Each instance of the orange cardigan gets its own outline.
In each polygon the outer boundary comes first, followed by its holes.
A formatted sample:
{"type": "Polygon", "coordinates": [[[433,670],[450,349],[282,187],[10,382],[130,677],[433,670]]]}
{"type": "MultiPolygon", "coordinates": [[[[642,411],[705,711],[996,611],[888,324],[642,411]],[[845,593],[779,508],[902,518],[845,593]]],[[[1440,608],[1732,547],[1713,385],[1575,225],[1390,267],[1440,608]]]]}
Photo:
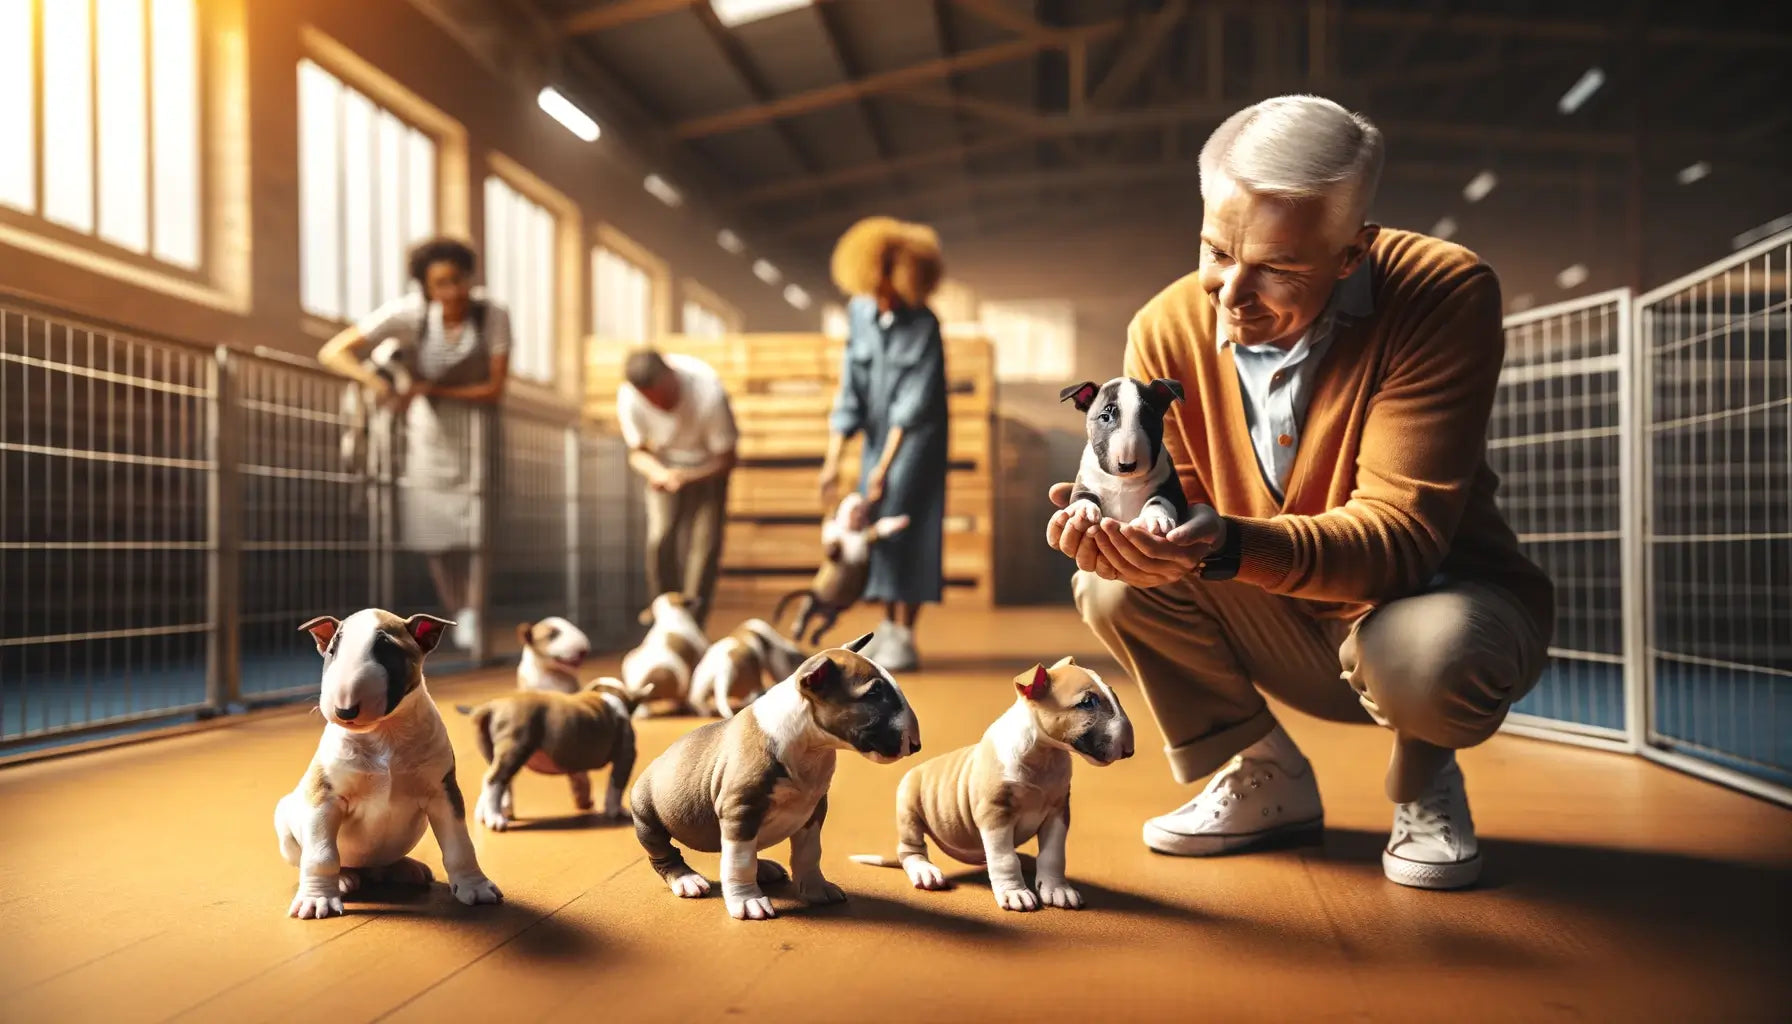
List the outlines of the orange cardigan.
{"type": "Polygon", "coordinates": [[[1384,601],[1419,591],[1436,576],[1494,584],[1514,594],[1549,636],[1553,621],[1554,585],[1523,553],[1493,499],[1499,482],[1485,460],[1485,437],[1504,353],[1500,292],[1495,273],[1467,249],[1415,233],[1383,229],[1370,251],[1375,311],[1359,321],[1341,324],[1318,370],[1284,500],[1280,505],[1264,481],[1248,432],[1231,348],[1217,349],[1213,305],[1193,273],[1168,287],[1136,314],[1129,331],[1125,370],[1134,378],[1176,378],[1188,395],[1166,420],[1165,440],[1190,501],[1212,505],[1241,536],[1239,579],[1278,594],[1324,603],[1321,614],[1351,618],[1384,601]]]}

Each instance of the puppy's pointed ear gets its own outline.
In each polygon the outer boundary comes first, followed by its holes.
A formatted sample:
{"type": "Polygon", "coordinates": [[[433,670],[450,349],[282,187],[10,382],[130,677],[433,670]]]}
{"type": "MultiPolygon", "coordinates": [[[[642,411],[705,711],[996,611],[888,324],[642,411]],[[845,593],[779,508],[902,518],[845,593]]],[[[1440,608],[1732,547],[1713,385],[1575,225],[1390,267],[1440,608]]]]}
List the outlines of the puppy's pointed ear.
{"type": "Polygon", "coordinates": [[[1099,391],[1098,385],[1091,381],[1085,381],[1063,389],[1060,394],[1060,401],[1073,400],[1075,407],[1081,412],[1086,412],[1089,408],[1099,391]]]}
{"type": "Polygon", "coordinates": [[[817,695],[826,691],[838,682],[841,674],[839,668],[832,659],[823,654],[818,654],[805,661],[795,673],[800,691],[807,695],[817,695]]]}
{"type": "Polygon", "coordinates": [[[845,646],[846,649],[854,653],[858,653],[862,651],[867,644],[873,639],[875,633],[866,633],[845,646]]]}
{"type": "Polygon", "coordinates": [[[530,647],[532,639],[533,624],[529,623],[522,623],[517,626],[517,635],[521,644],[525,647],[530,647]]]}
{"type": "Polygon", "coordinates": [[[405,621],[407,631],[418,645],[423,654],[427,655],[435,649],[443,635],[446,627],[456,625],[453,621],[426,614],[416,614],[405,621]]]}
{"type": "Polygon", "coordinates": [[[340,620],[328,615],[315,618],[303,624],[299,630],[311,633],[317,649],[320,655],[325,653],[330,642],[340,627],[340,620]]]}
{"type": "Polygon", "coordinates": [[[1155,410],[1161,413],[1167,410],[1172,403],[1182,401],[1184,397],[1184,389],[1179,381],[1159,378],[1152,381],[1146,390],[1148,401],[1155,410]]]}
{"type": "Polygon", "coordinates": [[[654,621],[654,613],[652,607],[650,606],[641,611],[638,616],[638,622],[642,625],[652,625],[654,621]]]}
{"type": "Polygon", "coordinates": [[[1016,690],[1023,697],[1030,701],[1036,701],[1045,696],[1049,689],[1049,675],[1045,666],[1036,664],[1031,671],[1022,673],[1015,678],[1016,690]]]}

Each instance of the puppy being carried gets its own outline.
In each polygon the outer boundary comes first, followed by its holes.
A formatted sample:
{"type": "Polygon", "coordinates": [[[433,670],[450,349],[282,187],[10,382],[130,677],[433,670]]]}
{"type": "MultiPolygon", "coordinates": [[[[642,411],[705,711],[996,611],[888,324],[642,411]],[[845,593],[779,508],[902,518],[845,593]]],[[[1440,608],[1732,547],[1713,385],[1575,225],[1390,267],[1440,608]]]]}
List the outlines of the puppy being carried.
{"type": "Polygon", "coordinates": [[[856,653],[872,638],[868,633],[843,649],[828,649],[807,659],[793,674],[729,720],[707,724],[679,738],[645,770],[633,788],[631,802],[637,836],[655,870],[676,894],[689,899],[706,895],[711,883],[689,867],[675,842],[697,851],[720,852],[723,894],[728,913],[736,919],[764,920],[777,916],[762,887],[794,878],[799,898],[810,904],[841,902],[846,896],[821,873],[821,832],[838,749],[853,749],[877,763],[891,763],[921,749],[918,723],[900,687],[887,671],[856,653]],[[789,838],[790,870],[759,857],[759,852],[789,838]]]}
{"type": "Polygon", "coordinates": [[[1190,510],[1170,455],[1164,447],[1164,418],[1173,403],[1183,400],[1183,387],[1176,380],[1158,379],[1146,384],[1131,377],[1117,377],[1100,386],[1089,380],[1062,390],[1060,400],[1070,400],[1086,415],[1087,441],[1068,508],[1071,518],[1081,517],[1093,524],[1107,518],[1138,526],[1162,537],[1187,518],[1190,510]]]}
{"type": "Polygon", "coordinates": [[[625,655],[621,665],[622,678],[629,692],[642,695],[635,713],[637,717],[678,712],[688,707],[692,672],[709,645],[685,597],[675,592],[658,595],[640,617],[641,623],[652,627],[640,644],[625,655]]]}
{"type": "Polygon", "coordinates": [[[853,492],[846,495],[822,526],[824,560],[807,588],[790,592],[779,599],[773,614],[773,621],[781,621],[791,601],[802,601],[790,635],[797,641],[817,645],[824,634],[833,627],[839,615],[858,602],[868,582],[870,549],[873,545],[902,531],[910,522],[908,515],[881,518],[867,523],[868,513],[863,494],[853,492]]]}
{"type": "Polygon", "coordinates": [[[774,684],[792,674],[803,659],[802,651],[762,618],[748,620],[707,650],[693,672],[690,693],[690,706],[698,715],[708,715],[712,709],[724,719],[733,716],[738,710],[759,697],[769,682],[774,684]]]}
{"type": "Polygon", "coordinates": [[[445,726],[425,686],[422,664],[452,622],[419,613],[405,620],[381,609],[366,609],[342,620],[324,615],[305,624],[324,660],[319,706],[327,722],[315,755],[296,789],[278,802],[273,820],[283,857],[300,871],[298,891],[289,908],[290,916],[309,919],[343,914],[342,894],[355,891],[365,881],[428,884],[433,878],[430,868],[408,856],[427,828],[433,830],[454,896],[464,904],[498,903],[502,893],[480,870],[466,825],[464,801],[456,779],[454,754],[445,726]]]}
{"type": "Polygon", "coordinates": [[[1134,754],[1133,729],[1114,692],[1098,676],[1067,657],[1048,669],[1039,665],[1014,679],[1018,700],[988,728],[978,744],[954,750],[916,766],[905,774],[897,793],[898,859],[856,854],[849,859],[874,866],[902,867],[915,887],[932,890],[946,887],[942,871],[928,859],[925,839],[931,837],[950,857],[968,864],[986,864],[997,905],[1011,911],[1033,911],[1043,904],[1080,910],[1083,896],[1065,880],[1065,848],[1070,818],[1071,751],[1100,767],[1134,754]],[[1016,848],[1037,835],[1036,893],[1026,883],[1016,848]]]}
{"type": "Polygon", "coordinates": [[[477,821],[495,831],[506,831],[515,815],[511,781],[524,767],[543,774],[567,775],[578,811],[593,810],[589,773],[609,766],[609,783],[601,818],[612,821],[624,820],[622,797],[636,760],[636,740],[632,718],[641,693],[630,689],[620,680],[600,677],[578,693],[568,694],[551,690],[524,690],[494,699],[470,711],[480,751],[489,766],[475,810],[477,821]]]}

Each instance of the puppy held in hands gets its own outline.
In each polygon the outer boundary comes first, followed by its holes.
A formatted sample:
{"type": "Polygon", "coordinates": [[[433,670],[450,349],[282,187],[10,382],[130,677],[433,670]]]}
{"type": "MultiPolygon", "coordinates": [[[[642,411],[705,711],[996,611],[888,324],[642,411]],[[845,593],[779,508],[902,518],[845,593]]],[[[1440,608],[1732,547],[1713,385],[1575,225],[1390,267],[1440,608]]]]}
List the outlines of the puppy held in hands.
{"type": "Polygon", "coordinates": [[[456,779],[454,753],[444,724],[426,688],[422,665],[451,622],[421,613],[404,620],[384,610],[366,609],[342,620],[324,615],[305,624],[324,660],[319,707],[327,722],[316,752],[297,788],[278,802],[273,820],[283,857],[300,871],[298,891],[289,908],[290,916],[310,919],[343,914],[342,894],[357,890],[363,881],[430,883],[430,868],[408,856],[428,828],[434,832],[454,896],[464,904],[499,903],[502,893],[480,870],[466,824],[464,801],[456,779]]]}
{"type": "Polygon", "coordinates": [[[676,844],[695,850],[720,853],[723,897],[731,918],[760,921],[777,915],[762,887],[793,879],[799,897],[809,904],[841,902],[846,896],[821,873],[821,833],[838,750],[851,749],[878,763],[892,763],[921,749],[918,723],[900,687],[887,671],[857,653],[872,638],[867,634],[846,647],[821,651],[731,719],[707,724],[679,738],[641,774],[630,796],[637,836],[653,868],[678,897],[695,898],[707,894],[711,883],[690,868],[676,844]],[[758,854],[786,839],[790,840],[790,871],[758,854]]]}
{"type": "Polygon", "coordinates": [[[1080,910],[1083,896],[1065,880],[1066,839],[1070,820],[1071,751],[1099,767],[1134,754],[1133,729],[1114,692],[1098,676],[1067,657],[1048,669],[1039,665],[1014,679],[1018,700],[987,729],[979,743],[949,752],[907,771],[897,790],[898,858],[856,855],[851,860],[876,866],[902,867],[915,887],[932,890],[945,887],[943,872],[927,858],[926,838],[932,838],[947,855],[966,864],[986,864],[996,902],[1005,910],[1032,911],[1041,905],[1080,910]],[[1016,847],[1037,835],[1037,893],[1025,883],[1016,847]]]}
{"type": "Polygon", "coordinates": [[[608,766],[610,771],[602,819],[613,821],[625,819],[621,798],[636,761],[636,739],[632,717],[642,692],[629,690],[621,680],[601,678],[572,695],[551,690],[526,690],[496,698],[470,711],[480,751],[488,764],[474,816],[490,830],[505,831],[514,816],[512,780],[524,768],[543,774],[568,776],[577,810],[593,810],[589,774],[608,766]]]}
{"type": "Polygon", "coordinates": [[[1089,380],[1062,390],[1060,400],[1070,400],[1085,415],[1088,439],[1067,510],[1071,518],[1082,517],[1092,524],[1105,517],[1138,526],[1163,537],[1188,517],[1189,507],[1171,458],[1164,445],[1164,418],[1173,403],[1183,400],[1183,387],[1176,380],[1158,379],[1146,384],[1130,377],[1117,377],[1100,386],[1089,380]]]}
{"type": "Polygon", "coordinates": [[[864,496],[856,491],[846,495],[823,525],[822,534],[824,559],[808,587],[785,594],[778,600],[771,619],[781,621],[790,602],[801,601],[790,635],[798,641],[816,645],[841,614],[859,601],[868,582],[870,550],[874,545],[905,530],[911,521],[907,514],[870,520],[864,496]]]}

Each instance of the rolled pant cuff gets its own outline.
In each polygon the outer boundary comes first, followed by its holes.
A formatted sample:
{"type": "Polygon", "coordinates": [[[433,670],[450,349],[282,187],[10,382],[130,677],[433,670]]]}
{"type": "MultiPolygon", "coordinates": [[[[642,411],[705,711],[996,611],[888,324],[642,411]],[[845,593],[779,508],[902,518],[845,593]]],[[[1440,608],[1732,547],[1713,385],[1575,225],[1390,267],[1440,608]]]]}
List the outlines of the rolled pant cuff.
{"type": "Polygon", "coordinates": [[[1215,771],[1233,757],[1270,733],[1277,724],[1269,709],[1264,707],[1251,717],[1196,739],[1165,747],[1165,752],[1174,778],[1180,783],[1193,783],[1215,771]]]}

